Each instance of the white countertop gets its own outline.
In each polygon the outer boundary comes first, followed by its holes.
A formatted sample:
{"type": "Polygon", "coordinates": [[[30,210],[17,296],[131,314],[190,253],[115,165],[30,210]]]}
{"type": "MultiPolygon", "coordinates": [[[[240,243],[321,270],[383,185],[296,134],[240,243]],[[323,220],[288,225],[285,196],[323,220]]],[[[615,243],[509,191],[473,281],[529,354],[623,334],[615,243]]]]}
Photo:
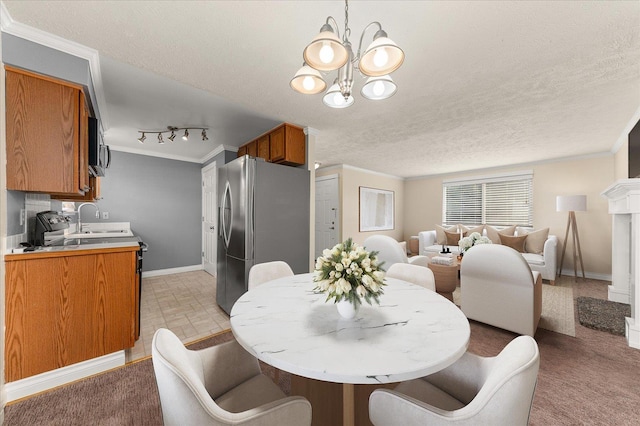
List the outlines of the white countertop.
{"type": "Polygon", "coordinates": [[[467,349],[470,333],[469,322],[459,308],[445,298],[430,290],[395,279],[386,278],[385,294],[380,297],[381,304],[371,306],[364,302],[355,320],[345,320],[340,317],[333,302],[325,303],[326,295],[313,292],[312,274],[303,274],[271,281],[244,294],[234,305],[231,312],[231,327],[236,338],[243,347],[259,359],[282,370],[308,378],[340,383],[369,384],[398,382],[428,375],[447,367],[458,359],[467,349]]]}

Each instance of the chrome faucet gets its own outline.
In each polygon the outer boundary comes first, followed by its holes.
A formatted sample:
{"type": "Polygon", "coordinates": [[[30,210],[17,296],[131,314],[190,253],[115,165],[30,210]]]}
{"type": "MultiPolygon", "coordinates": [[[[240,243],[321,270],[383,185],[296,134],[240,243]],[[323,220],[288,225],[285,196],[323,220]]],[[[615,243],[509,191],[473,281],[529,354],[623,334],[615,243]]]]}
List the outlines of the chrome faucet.
{"type": "Polygon", "coordinates": [[[77,225],[78,228],[76,232],[81,233],[82,231],[81,212],[81,208],[86,205],[91,205],[95,207],[96,209],[95,216],[98,220],[100,216],[100,212],[98,207],[95,203],[87,202],[86,203],[82,203],[78,206],[77,211],[78,216],[77,225]]]}

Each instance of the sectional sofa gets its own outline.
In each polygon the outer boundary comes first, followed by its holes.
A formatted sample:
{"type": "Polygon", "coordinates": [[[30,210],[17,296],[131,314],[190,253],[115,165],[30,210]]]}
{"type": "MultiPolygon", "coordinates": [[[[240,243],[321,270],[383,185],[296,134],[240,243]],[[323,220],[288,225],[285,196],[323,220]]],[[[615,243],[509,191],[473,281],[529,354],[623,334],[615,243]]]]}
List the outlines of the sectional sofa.
{"type": "MultiPolygon", "coordinates": [[[[555,285],[557,266],[557,252],[558,240],[555,235],[548,235],[548,228],[546,239],[539,240],[544,230],[531,231],[524,228],[508,227],[500,229],[488,226],[481,225],[470,229],[459,225],[448,227],[437,226],[441,229],[420,232],[418,236],[419,244],[419,255],[426,255],[440,253],[443,248],[454,254],[459,254],[459,248],[454,234],[460,235],[461,229],[463,237],[479,230],[483,235],[487,236],[495,243],[507,245],[517,249],[530,266],[531,270],[540,272],[542,279],[548,280],[550,284],[555,285]],[[531,244],[527,244],[527,238],[531,239],[531,244]],[[448,244],[454,242],[456,244],[448,244]]],[[[499,267],[499,259],[496,259],[496,267],[499,267]]]]}

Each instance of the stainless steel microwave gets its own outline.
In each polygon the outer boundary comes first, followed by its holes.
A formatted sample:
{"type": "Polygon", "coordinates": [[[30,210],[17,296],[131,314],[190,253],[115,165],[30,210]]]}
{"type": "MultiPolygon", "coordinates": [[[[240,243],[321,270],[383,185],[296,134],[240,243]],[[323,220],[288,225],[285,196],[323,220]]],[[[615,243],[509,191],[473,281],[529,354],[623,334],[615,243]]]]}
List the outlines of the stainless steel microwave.
{"type": "Polygon", "coordinates": [[[92,175],[97,177],[105,175],[105,169],[109,167],[111,160],[111,156],[109,146],[105,145],[99,130],[98,119],[89,116],[88,126],[89,134],[89,168],[92,175]]]}

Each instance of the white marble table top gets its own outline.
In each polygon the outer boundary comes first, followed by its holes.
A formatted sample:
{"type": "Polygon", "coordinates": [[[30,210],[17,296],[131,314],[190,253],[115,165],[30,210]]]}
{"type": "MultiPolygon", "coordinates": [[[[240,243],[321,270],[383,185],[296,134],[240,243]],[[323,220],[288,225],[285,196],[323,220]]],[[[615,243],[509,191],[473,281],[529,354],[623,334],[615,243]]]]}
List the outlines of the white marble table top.
{"type": "Polygon", "coordinates": [[[238,342],[248,351],[259,359],[277,368],[307,378],[340,383],[365,384],[390,383],[413,379],[434,373],[452,364],[465,352],[469,342],[470,330],[468,321],[459,308],[445,298],[430,290],[396,279],[386,278],[387,285],[378,305],[362,304],[356,319],[346,321],[340,317],[333,302],[325,303],[326,294],[313,292],[312,274],[301,274],[268,282],[244,294],[234,305],[231,312],[231,328],[238,342]]]}

